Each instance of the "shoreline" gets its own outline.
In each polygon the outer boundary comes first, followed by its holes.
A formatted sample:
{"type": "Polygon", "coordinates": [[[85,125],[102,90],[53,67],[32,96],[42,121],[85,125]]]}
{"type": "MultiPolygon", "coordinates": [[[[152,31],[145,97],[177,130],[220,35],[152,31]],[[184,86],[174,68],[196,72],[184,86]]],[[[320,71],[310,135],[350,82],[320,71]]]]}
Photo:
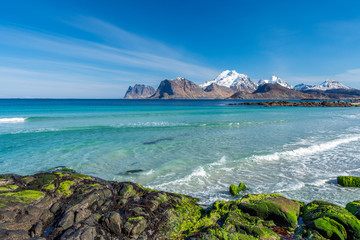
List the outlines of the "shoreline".
{"type": "Polygon", "coordinates": [[[318,102],[310,101],[299,101],[301,102],[287,101],[281,100],[275,101],[276,100],[272,101],[253,102],[235,103],[231,103],[227,105],[261,105],[266,107],[275,106],[299,107],[356,107],[360,106],[360,102],[358,101],[352,101],[332,100],[318,102]]]}
{"type": "MultiPolygon", "coordinates": [[[[198,204],[198,199],[181,194],[159,191],[143,187],[135,183],[107,181],[102,179],[77,173],[70,169],[64,168],[55,172],[42,173],[25,176],[14,175],[10,174],[0,175],[0,239],[26,239],[30,237],[38,239],[173,239],[321,239],[360,239],[360,203],[356,201],[347,204],[346,209],[331,203],[315,200],[307,204],[299,201],[286,198],[279,194],[248,194],[234,201],[217,201],[205,209],[198,204]]],[[[338,179],[339,184],[353,184],[353,178],[343,177],[338,179]]]]}

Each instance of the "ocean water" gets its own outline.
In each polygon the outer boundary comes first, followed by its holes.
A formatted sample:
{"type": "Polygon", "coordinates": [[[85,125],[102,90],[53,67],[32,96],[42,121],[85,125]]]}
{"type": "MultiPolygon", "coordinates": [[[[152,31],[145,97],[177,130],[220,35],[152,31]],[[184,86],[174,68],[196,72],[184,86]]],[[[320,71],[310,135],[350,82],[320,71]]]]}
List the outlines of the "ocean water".
{"type": "Polygon", "coordinates": [[[32,174],[63,166],[72,168],[81,173],[88,174],[109,180],[122,181],[132,181],[156,189],[192,195],[200,198],[202,204],[209,204],[216,200],[232,200],[237,198],[231,196],[228,191],[229,185],[244,182],[248,188],[244,193],[280,193],[287,197],[307,202],[317,199],[329,201],[344,206],[347,202],[360,199],[360,189],[339,187],[336,183],[336,177],[340,175],[349,175],[360,176],[360,108],[313,108],[291,107],[235,106],[226,105],[237,101],[143,100],[31,100],[1,99],[0,104],[0,173],[32,174]]]}

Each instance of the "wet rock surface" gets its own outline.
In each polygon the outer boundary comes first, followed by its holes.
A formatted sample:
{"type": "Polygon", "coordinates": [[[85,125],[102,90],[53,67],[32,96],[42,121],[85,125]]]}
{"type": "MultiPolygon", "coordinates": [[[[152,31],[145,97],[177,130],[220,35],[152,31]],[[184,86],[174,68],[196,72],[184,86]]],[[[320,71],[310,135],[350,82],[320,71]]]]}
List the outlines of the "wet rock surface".
{"type": "Polygon", "coordinates": [[[288,199],[278,194],[261,194],[247,195],[234,201],[217,201],[207,208],[199,206],[195,198],[178,194],[152,190],[131,182],[117,182],[107,181],[71,171],[59,171],[48,173],[41,173],[30,176],[8,175],[0,175],[0,239],[64,239],[83,240],[96,239],[100,240],[115,239],[265,239],[360,239],[360,220],[356,217],[358,213],[358,201],[350,202],[346,209],[332,204],[320,201],[315,201],[306,205],[298,201],[288,199]]]}

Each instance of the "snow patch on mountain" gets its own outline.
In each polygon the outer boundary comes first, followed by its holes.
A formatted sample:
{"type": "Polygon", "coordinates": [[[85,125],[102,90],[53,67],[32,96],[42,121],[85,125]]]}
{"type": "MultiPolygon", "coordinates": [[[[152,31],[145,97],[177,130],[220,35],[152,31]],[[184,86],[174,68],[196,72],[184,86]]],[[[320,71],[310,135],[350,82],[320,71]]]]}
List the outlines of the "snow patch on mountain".
{"type": "Polygon", "coordinates": [[[247,75],[238,73],[234,70],[230,71],[231,70],[228,70],[224,71],[213,80],[205,82],[206,83],[199,85],[204,89],[208,86],[214,83],[220,86],[223,86],[228,87],[235,90],[236,91],[243,91],[252,92],[256,90],[258,86],[258,85],[251,80],[247,75]]]}
{"type": "Polygon", "coordinates": [[[295,85],[293,89],[299,91],[310,89],[314,86],[312,85],[302,83],[300,84],[295,85]]]}
{"type": "Polygon", "coordinates": [[[351,88],[343,84],[338,81],[334,80],[327,80],[322,83],[318,85],[315,85],[299,84],[294,87],[294,90],[299,90],[297,91],[306,90],[319,90],[324,91],[334,89],[351,89],[351,88]]]}
{"type": "Polygon", "coordinates": [[[269,83],[274,84],[278,84],[284,87],[291,89],[293,88],[292,86],[282,79],[276,76],[272,76],[271,79],[272,80],[259,80],[258,84],[259,86],[265,84],[269,83]]]}
{"type": "Polygon", "coordinates": [[[338,81],[332,80],[327,80],[325,81],[319,85],[313,86],[312,89],[319,90],[323,90],[338,89],[351,89],[350,87],[346,86],[338,81]]]}

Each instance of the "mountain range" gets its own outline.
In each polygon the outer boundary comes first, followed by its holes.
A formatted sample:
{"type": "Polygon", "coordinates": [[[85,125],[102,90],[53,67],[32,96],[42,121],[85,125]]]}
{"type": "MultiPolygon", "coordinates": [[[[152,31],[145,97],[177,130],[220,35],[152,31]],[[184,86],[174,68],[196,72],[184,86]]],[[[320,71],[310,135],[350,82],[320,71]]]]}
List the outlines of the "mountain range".
{"type": "Polygon", "coordinates": [[[360,90],[354,89],[334,80],[327,80],[318,85],[298,84],[293,87],[284,80],[274,75],[269,79],[261,79],[256,83],[250,79],[247,75],[238,73],[234,70],[225,70],[214,79],[198,85],[191,81],[181,77],[171,80],[163,80],[156,90],[150,86],[140,84],[136,84],[134,87],[130,86],[124,97],[126,99],[351,99],[360,97],[360,90]]]}

